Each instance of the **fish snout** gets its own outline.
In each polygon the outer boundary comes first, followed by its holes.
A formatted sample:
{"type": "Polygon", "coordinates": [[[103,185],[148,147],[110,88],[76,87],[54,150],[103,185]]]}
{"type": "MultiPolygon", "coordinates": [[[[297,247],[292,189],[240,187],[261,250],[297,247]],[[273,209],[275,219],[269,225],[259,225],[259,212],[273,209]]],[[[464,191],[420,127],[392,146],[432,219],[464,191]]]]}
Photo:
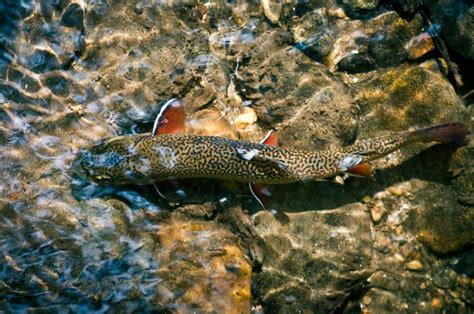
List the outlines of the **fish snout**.
{"type": "Polygon", "coordinates": [[[80,178],[89,180],[91,176],[92,173],[91,173],[90,169],[92,165],[92,161],[90,157],[90,153],[86,151],[79,151],[76,155],[70,166],[69,171],[72,176],[75,176],[80,178]]]}

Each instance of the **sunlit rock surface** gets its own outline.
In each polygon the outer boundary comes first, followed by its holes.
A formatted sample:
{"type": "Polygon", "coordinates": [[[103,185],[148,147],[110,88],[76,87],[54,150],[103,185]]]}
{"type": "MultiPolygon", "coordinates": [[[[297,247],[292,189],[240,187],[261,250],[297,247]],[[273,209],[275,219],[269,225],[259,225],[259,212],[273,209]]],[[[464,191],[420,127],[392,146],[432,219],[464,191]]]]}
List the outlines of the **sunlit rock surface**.
{"type": "Polygon", "coordinates": [[[277,308],[284,312],[303,310],[312,310],[319,313],[334,311],[342,306],[350,291],[360,289],[371,273],[370,266],[372,251],[370,232],[370,221],[367,216],[366,208],[361,204],[352,204],[337,209],[320,212],[316,211],[288,214],[289,221],[284,223],[280,222],[269,212],[261,212],[251,217],[256,233],[263,239],[263,264],[262,271],[254,278],[258,300],[269,308],[277,308]]]}
{"type": "Polygon", "coordinates": [[[235,313],[242,313],[250,311],[250,281],[252,270],[251,264],[238,244],[238,237],[234,235],[223,226],[212,222],[173,220],[157,232],[159,246],[155,251],[155,257],[160,265],[158,270],[161,280],[157,286],[158,300],[168,308],[177,311],[197,311],[235,313]]]}
{"type": "Polygon", "coordinates": [[[258,66],[252,63],[242,69],[241,74],[243,78],[241,89],[242,94],[251,100],[256,109],[259,118],[264,122],[278,128],[282,145],[297,148],[307,148],[310,142],[315,149],[321,149],[331,144],[342,144],[354,138],[354,134],[357,127],[357,112],[354,107],[348,88],[338,76],[333,75],[322,65],[314,62],[295,48],[289,47],[276,51],[266,59],[265,64],[258,66]],[[337,107],[337,112],[330,109],[337,107]]]}
{"type": "Polygon", "coordinates": [[[0,312],[163,312],[167,311],[240,312],[301,312],[472,312],[474,307],[472,257],[473,160],[472,143],[457,150],[447,145],[422,144],[405,147],[373,163],[375,171],[372,179],[352,178],[277,186],[264,212],[243,184],[202,179],[159,187],[167,199],[160,198],[154,187],[99,187],[71,176],[68,168],[76,152],[96,141],[116,135],[150,132],[162,104],[177,96],[185,100],[190,133],[219,135],[259,142],[270,128],[275,130],[283,147],[309,149],[340,147],[367,138],[437,122],[462,121],[472,129],[472,108],[465,110],[470,97],[461,98],[451,84],[446,64],[432,46],[412,46],[419,36],[440,34],[455,54],[469,58],[470,4],[465,1],[425,1],[433,26],[426,25],[419,10],[420,1],[358,1],[260,2],[94,1],[1,1],[0,6],[0,285],[0,312]]]}
{"type": "Polygon", "coordinates": [[[353,84],[356,102],[361,110],[361,136],[367,137],[376,130],[403,130],[416,125],[422,126],[445,121],[464,121],[468,122],[470,118],[461,98],[456,93],[449,81],[438,71],[431,71],[418,66],[404,66],[393,69],[381,70],[356,77],[353,84]]]}

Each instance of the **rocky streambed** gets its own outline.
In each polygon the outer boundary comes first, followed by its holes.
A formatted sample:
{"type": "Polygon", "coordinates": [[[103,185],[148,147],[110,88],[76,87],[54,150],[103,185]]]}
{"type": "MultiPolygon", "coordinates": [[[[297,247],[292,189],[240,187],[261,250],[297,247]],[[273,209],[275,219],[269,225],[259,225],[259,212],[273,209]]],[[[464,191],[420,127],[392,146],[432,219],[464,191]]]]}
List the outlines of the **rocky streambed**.
{"type": "Polygon", "coordinates": [[[473,112],[473,4],[463,0],[409,1],[356,1],[348,0],[260,2],[188,1],[25,0],[0,2],[0,262],[0,310],[8,312],[121,311],[260,313],[287,312],[472,312],[474,308],[474,144],[472,138],[461,149],[447,145],[419,144],[406,147],[375,162],[373,178],[352,178],[276,186],[265,211],[253,200],[245,184],[200,179],[182,183],[182,193],[172,186],[165,189],[166,201],[151,187],[100,187],[73,179],[68,169],[76,151],[98,140],[116,135],[149,132],[162,105],[172,97],[182,97],[187,104],[189,133],[214,134],[259,142],[270,128],[275,130],[282,147],[312,150],[345,146],[358,140],[440,122],[460,121],[472,128],[473,112]]]}

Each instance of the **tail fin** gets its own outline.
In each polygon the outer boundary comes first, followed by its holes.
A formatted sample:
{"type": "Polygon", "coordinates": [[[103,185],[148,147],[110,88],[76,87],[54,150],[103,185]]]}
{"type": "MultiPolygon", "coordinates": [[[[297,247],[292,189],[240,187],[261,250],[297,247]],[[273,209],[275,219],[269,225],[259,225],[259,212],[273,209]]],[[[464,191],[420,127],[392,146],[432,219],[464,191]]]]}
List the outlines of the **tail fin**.
{"type": "Polygon", "coordinates": [[[460,146],[466,143],[466,136],[470,134],[467,126],[461,123],[454,122],[450,123],[434,125],[416,130],[408,133],[407,138],[408,142],[432,142],[432,141],[444,143],[448,143],[460,146]]]}

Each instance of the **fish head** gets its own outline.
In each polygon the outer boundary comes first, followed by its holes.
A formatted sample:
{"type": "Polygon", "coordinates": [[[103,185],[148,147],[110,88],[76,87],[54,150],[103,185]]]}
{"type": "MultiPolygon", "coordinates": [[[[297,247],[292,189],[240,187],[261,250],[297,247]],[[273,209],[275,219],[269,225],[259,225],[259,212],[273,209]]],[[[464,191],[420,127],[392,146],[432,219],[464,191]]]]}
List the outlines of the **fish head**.
{"type": "Polygon", "coordinates": [[[134,151],[135,144],[131,137],[118,137],[101,142],[80,151],[73,162],[71,168],[72,173],[83,179],[94,182],[100,185],[117,185],[135,182],[144,182],[144,176],[140,171],[132,166],[135,164],[136,154],[134,151]]]}

